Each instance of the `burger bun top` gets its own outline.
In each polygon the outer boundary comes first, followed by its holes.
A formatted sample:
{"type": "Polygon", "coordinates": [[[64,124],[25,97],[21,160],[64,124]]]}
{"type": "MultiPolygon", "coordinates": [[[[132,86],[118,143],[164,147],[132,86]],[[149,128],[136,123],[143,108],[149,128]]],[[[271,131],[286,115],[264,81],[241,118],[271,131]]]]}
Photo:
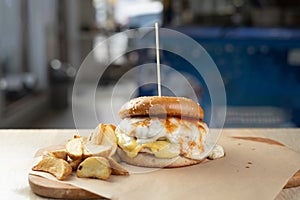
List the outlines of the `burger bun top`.
{"type": "Polygon", "coordinates": [[[161,117],[163,116],[185,118],[190,118],[200,120],[204,119],[204,114],[203,110],[199,104],[192,100],[187,98],[181,97],[159,96],[144,96],[146,97],[141,97],[133,99],[124,104],[119,111],[119,115],[121,119],[132,117],[140,117],[144,116],[151,117],[161,117]]]}

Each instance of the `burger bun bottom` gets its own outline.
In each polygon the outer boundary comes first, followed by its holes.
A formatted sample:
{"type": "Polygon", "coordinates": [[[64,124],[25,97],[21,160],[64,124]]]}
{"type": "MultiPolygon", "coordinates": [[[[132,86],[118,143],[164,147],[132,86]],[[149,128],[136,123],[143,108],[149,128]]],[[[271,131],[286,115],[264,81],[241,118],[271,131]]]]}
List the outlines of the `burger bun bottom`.
{"type": "Polygon", "coordinates": [[[136,166],[144,167],[159,168],[175,168],[189,166],[193,165],[198,164],[204,161],[206,159],[200,160],[195,160],[183,157],[184,156],[178,156],[174,158],[170,159],[164,158],[156,158],[153,154],[147,153],[141,152],[143,153],[138,153],[137,156],[133,157],[129,157],[122,149],[118,148],[117,153],[120,156],[121,160],[129,164],[136,166]]]}

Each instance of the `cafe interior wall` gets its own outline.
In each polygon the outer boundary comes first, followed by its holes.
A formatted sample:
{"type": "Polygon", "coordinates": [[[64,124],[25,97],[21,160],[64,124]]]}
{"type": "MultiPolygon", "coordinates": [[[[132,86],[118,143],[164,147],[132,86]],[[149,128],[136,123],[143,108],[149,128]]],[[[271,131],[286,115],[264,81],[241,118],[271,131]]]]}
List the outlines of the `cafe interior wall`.
{"type": "Polygon", "coordinates": [[[57,14],[58,10],[58,6],[57,1],[47,0],[42,1],[36,0],[6,0],[0,2],[0,56],[1,90],[0,94],[1,98],[0,105],[0,127],[5,128],[24,127],[31,123],[39,117],[43,115],[43,111],[47,110],[49,106],[48,95],[49,86],[48,73],[48,64],[50,60],[59,57],[58,26],[57,14]]]}
{"type": "MultiPolygon", "coordinates": [[[[103,35],[96,26],[94,15],[94,8],[92,0],[45,0],[41,1],[37,0],[6,0],[0,2],[0,84],[1,88],[0,93],[0,128],[56,128],[74,128],[71,106],[72,80],[74,77],[74,71],[78,70],[83,60],[98,42],[94,42],[96,34],[103,35]],[[58,74],[51,66],[53,60],[58,61],[62,64],[58,74]],[[61,75],[66,76],[66,80],[56,85],[61,75]],[[28,80],[30,88],[26,86],[28,80]],[[59,75],[56,78],[54,74],[59,75]],[[52,120],[56,122],[48,122],[52,120]],[[58,125],[56,121],[60,121],[58,125]],[[72,75],[67,75],[67,72],[72,75]]],[[[102,63],[94,63],[91,70],[84,76],[87,82],[102,65],[102,63]]]]}
{"type": "MultiPolygon", "coordinates": [[[[51,17],[48,13],[51,12],[51,1],[46,1],[43,4],[50,6],[48,12],[41,12],[47,9],[38,9],[43,6],[42,2],[30,0],[28,1],[9,0],[0,2],[0,32],[1,40],[0,44],[1,88],[1,101],[0,108],[1,124],[2,126],[25,122],[26,120],[17,120],[30,112],[35,113],[37,109],[41,106],[46,99],[42,96],[38,96],[24,99],[24,101],[14,101],[17,99],[23,99],[20,97],[26,96],[25,93],[33,88],[34,86],[36,90],[44,90],[47,86],[47,76],[45,72],[46,68],[40,66],[44,66],[46,61],[45,35],[45,26],[51,22],[51,17]],[[27,84],[28,88],[23,88],[24,84],[27,84]]],[[[29,114],[27,120],[31,117],[29,114]]]]}
{"type": "MultiPolygon", "coordinates": [[[[0,128],[55,128],[55,123],[47,127],[48,113],[54,118],[60,119],[61,113],[67,110],[67,117],[72,118],[71,110],[70,105],[56,109],[51,106],[51,99],[50,95],[51,85],[49,78],[49,64],[51,60],[58,59],[70,65],[77,71],[87,54],[100,42],[111,35],[119,31],[131,27],[117,27],[116,23],[112,26],[113,22],[100,27],[97,23],[95,17],[96,13],[94,0],[63,0],[59,1],[51,0],[6,0],[0,2],[0,75],[1,79],[0,112],[0,128]],[[26,90],[30,95],[19,94],[23,97],[16,101],[7,101],[8,92],[4,90],[8,83],[7,74],[11,75],[10,79],[20,83],[20,75],[25,72],[29,73],[29,80],[34,83],[34,90],[26,90]],[[39,126],[38,120],[43,115],[46,122],[43,126],[39,126]]],[[[180,30],[184,27],[191,27],[195,30],[203,28],[215,27],[220,28],[257,27],[265,29],[282,28],[290,28],[295,29],[299,28],[298,13],[296,1],[264,1],[236,0],[232,1],[224,0],[181,0],[171,1],[163,0],[164,9],[163,14],[164,26],[180,30]],[[168,6],[172,10],[173,16],[168,18],[168,6]]],[[[129,59],[127,62],[110,66],[109,70],[104,77],[105,84],[114,84],[123,73],[135,64],[137,59],[135,54],[133,61],[129,59]]],[[[250,122],[232,123],[229,127],[245,127],[254,126],[287,127],[298,126],[289,122],[289,113],[276,108],[270,110],[283,115],[285,122],[277,126],[273,124],[254,124],[250,122]]],[[[244,112],[254,116],[264,110],[259,106],[254,109],[250,107],[230,107],[229,112],[235,116],[238,113],[244,112]]],[[[85,76],[87,82],[95,74],[103,64],[96,59],[93,68],[85,76]]],[[[72,119],[67,119],[67,124],[61,123],[58,128],[72,128],[72,119]]],[[[72,83],[68,82],[66,87],[69,94],[72,83]]],[[[118,2],[104,0],[101,5],[108,6],[107,2],[118,2]]],[[[97,53],[107,53],[109,50],[105,49],[97,53]]],[[[102,7],[102,11],[109,10],[109,7],[102,7]]],[[[230,47],[225,44],[224,51],[230,47]]],[[[57,94],[54,98],[60,98],[57,94]]],[[[139,78],[135,77],[134,82],[139,78]]]]}

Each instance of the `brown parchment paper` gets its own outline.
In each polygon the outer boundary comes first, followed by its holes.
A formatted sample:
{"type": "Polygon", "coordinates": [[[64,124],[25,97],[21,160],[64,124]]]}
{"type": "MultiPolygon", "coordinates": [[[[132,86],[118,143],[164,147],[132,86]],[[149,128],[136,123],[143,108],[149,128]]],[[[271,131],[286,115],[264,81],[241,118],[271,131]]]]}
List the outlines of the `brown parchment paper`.
{"type": "MultiPolygon", "coordinates": [[[[104,181],[92,179],[81,179],[73,176],[66,182],[85,189],[105,197],[115,199],[209,199],[247,199],[251,200],[256,199],[274,199],[284,186],[289,179],[300,167],[300,154],[285,147],[263,143],[232,138],[232,136],[247,136],[268,137],[268,134],[260,135],[251,133],[243,134],[239,134],[237,130],[232,133],[222,134],[218,143],[224,147],[226,153],[225,157],[220,159],[211,161],[188,167],[173,169],[162,169],[146,173],[132,174],[126,177],[120,176],[111,176],[110,181],[104,181]]],[[[45,173],[31,171],[30,173],[40,175],[56,181],[52,176],[45,173]]]]}

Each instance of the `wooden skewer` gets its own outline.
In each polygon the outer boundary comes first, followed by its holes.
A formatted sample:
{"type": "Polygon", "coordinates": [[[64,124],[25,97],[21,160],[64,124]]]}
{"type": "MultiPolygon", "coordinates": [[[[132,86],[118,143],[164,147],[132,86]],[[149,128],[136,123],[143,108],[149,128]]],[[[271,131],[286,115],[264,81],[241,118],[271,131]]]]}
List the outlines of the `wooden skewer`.
{"type": "Polygon", "coordinates": [[[156,53],[157,69],[157,80],[158,92],[158,96],[161,96],[161,83],[160,68],[160,61],[159,46],[159,39],[158,28],[158,24],[156,21],[155,25],[156,41],[156,53]]]}

